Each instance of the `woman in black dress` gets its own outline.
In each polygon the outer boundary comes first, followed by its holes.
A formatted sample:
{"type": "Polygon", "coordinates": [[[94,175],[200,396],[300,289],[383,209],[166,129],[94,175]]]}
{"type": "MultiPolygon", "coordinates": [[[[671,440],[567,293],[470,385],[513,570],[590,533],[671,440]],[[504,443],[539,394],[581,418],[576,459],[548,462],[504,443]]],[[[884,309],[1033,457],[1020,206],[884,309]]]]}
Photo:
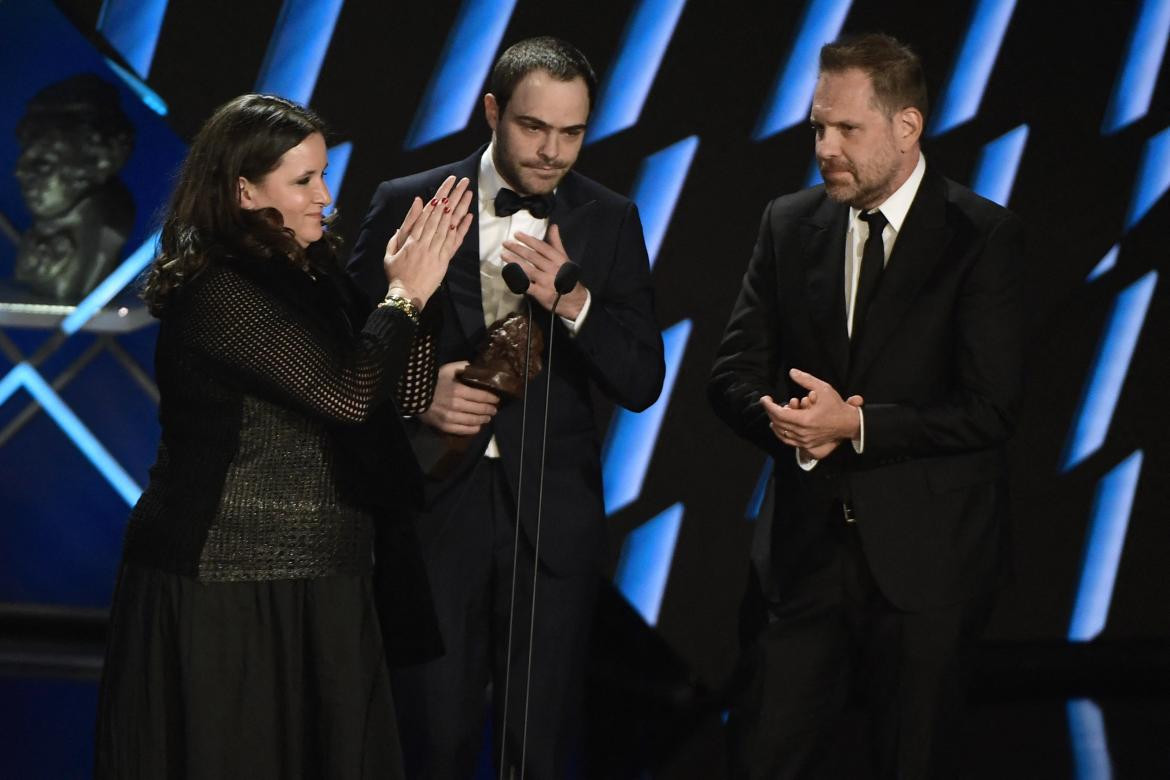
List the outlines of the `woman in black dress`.
{"type": "MultiPolygon", "coordinates": [[[[221,107],[201,129],[182,168],[143,295],[161,321],[156,357],[162,437],[149,485],[130,516],[114,603],[99,705],[96,774],[112,778],[394,778],[402,773],[390,685],[372,581],[375,536],[407,522],[404,508],[419,476],[403,444],[395,396],[418,412],[434,389],[418,317],[471,224],[469,182],[448,179],[428,203],[417,200],[386,252],[387,299],[371,313],[360,310],[334,255],[336,243],[322,214],[331,199],[322,176],[327,162],[323,125],[312,112],[280,98],[247,94],[221,107]]],[[[390,598],[415,596],[404,586],[390,598]]]]}

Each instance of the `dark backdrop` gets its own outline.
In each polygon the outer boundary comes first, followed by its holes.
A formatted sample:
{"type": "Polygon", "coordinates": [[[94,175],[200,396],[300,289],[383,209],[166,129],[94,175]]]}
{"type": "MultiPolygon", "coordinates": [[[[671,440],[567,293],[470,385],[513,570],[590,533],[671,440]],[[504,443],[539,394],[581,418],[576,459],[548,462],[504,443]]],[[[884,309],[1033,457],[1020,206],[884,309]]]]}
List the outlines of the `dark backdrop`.
{"type": "MultiPolygon", "coordinates": [[[[995,615],[990,638],[1011,643],[1064,640],[1068,632],[1101,479],[1137,449],[1144,454],[1102,640],[1170,638],[1165,608],[1170,592],[1163,564],[1170,542],[1167,514],[1167,294],[1159,277],[1102,447],[1066,471],[1062,458],[1082,399],[1101,391],[1087,383],[1120,291],[1166,263],[1168,205],[1163,198],[1131,229],[1126,221],[1147,143],[1170,124],[1170,79],[1162,62],[1149,112],[1114,133],[1102,133],[1102,122],[1142,3],[1100,1],[1088,4],[1020,3],[1014,10],[975,118],[925,143],[928,162],[960,182],[971,182],[984,146],[1024,123],[1029,132],[1009,204],[1030,228],[1026,275],[1030,299],[1028,396],[1014,450],[1015,580],[995,615]],[[1090,272],[1119,241],[1121,249],[1115,268],[1088,282],[1090,272]]],[[[586,147],[577,168],[620,192],[631,192],[643,159],[690,135],[700,139],[653,271],[662,328],[690,319],[692,330],[638,499],[609,518],[615,565],[628,533],[680,501],[685,508],[656,629],[701,682],[718,683],[735,658],[735,610],[744,581],[751,521],[745,518],[764,460],[762,454],[727,433],[708,410],[703,392],[708,370],[752,247],[760,213],[769,198],[805,186],[812,156],[812,134],[802,123],[760,141],[752,134],[807,10],[801,3],[744,4],[691,2],[683,10],[636,124],[586,147]]],[[[489,136],[479,108],[463,131],[408,152],[403,145],[422,94],[440,60],[460,3],[351,2],[342,7],[311,103],[354,150],[338,198],[341,232],[351,240],[378,181],[465,156],[489,136]]],[[[73,455],[67,443],[46,422],[0,447],[5,574],[0,601],[101,607],[107,604],[126,506],[73,455]],[[75,544],[79,529],[98,564],[83,571],[60,565],[62,544],[75,544]],[[67,512],[42,495],[75,491],[87,485],[67,512]]],[[[282,5],[281,1],[170,3],[147,82],[170,106],[165,122],[185,141],[219,103],[253,88],[282,5]]],[[[938,103],[979,3],[858,2],[846,17],[844,32],[883,30],[911,43],[924,57],[932,98],[938,103]]],[[[528,35],[553,34],[572,40],[589,56],[604,82],[621,48],[633,4],[601,0],[585,4],[518,0],[499,48],[528,35]]],[[[123,389],[119,368],[99,361],[79,378],[66,401],[105,397],[122,412],[112,448],[142,485],[157,434],[152,403],[123,389]]],[[[56,6],[96,50],[118,57],[97,30],[100,0],[61,0],[56,6]]],[[[151,330],[127,338],[129,350],[149,366],[151,330]]],[[[41,336],[7,331],[31,352],[41,336]]],[[[0,250],[0,277],[10,273],[11,250],[0,250]]],[[[165,181],[172,169],[162,164],[151,175],[165,181]]],[[[601,406],[597,413],[605,425],[613,410],[601,406]]],[[[0,189],[15,187],[4,172],[0,189]]]]}

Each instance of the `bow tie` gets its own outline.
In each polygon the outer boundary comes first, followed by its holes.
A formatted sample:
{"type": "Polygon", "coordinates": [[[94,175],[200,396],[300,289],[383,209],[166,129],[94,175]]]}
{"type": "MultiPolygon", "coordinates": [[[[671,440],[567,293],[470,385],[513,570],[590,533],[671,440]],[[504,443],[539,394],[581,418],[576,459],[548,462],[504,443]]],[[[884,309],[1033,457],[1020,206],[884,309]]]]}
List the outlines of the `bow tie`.
{"type": "Polygon", "coordinates": [[[555,203],[555,195],[551,193],[541,195],[521,196],[509,188],[501,188],[495,198],[495,211],[497,216],[502,217],[509,216],[521,210],[527,210],[534,218],[541,219],[548,217],[555,203]]]}

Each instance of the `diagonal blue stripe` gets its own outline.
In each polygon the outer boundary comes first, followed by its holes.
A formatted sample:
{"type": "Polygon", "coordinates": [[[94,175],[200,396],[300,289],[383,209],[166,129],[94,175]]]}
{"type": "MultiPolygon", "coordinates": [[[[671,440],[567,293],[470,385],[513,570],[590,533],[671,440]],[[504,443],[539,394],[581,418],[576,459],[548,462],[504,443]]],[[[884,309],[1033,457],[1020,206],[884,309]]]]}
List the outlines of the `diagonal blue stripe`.
{"type": "Polygon", "coordinates": [[[978,161],[972,187],[975,192],[1003,206],[1008,204],[1029,133],[1028,125],[1023,124],[985,146],[978,161]]]}
{"type": "Polygon", "coordinates": [[[765,462],[760,474],[745,512],[745,519],[752,522],[758,518],[767,492],[768,483],[771,477],[776,463],[769,457],[765,462]]]}
{"type": "Polygon", "coordinates": [[[1090,282],[1099,278],[1114,268],[1118,259],[1120,250],[1120,244],[1115,244],[1103,257],[1098,263],[1090,272],[1086,278],[1086,282],[1090,282]]]}
{"type": "Polygon", "coordinates": [[[146,106],[162,117],[168,114],[168,107],[161,97],[155,92],[143,81],[137,75],[123,67],[112,59],[107,57],[105,61],[108,67],[128,86],[136,93],[146,106]]]}
{"type": "Polygon", "coordinates": [[[753,135],[754,140],[761,140],[802,122],[807,122],[818,73],[820,47],[838,37],[851,6],[851,0],[808,0],[797,36],[787,59],[777,78],[753,135]]]}
{"type": "Polygon", "coordinates": [[[1083,642],[1092,640],[1100,634],[1106,623],[1143,459],[1142,451],[1138,450],[1104,476],[1099,482],[1092,510],[1091,523],[1079,585],[1068,635],[1070,641],[1083,642]]]}
{"type": "Polygon", "coordinates": [[[1148,212],[1170,187],[1170,126],[1151,138],[1146,144],[1126,219],[1126,230],[1132,229],[1148,212]]]}
{"type": "Polygon", "coordinates": [[[638,207],[642,221],[645,240],[651,266],[655,262],[691,164],[699,143],[698,136],[690,136],[646,158],[640,169],[632,191],[631,197],[638,207]]]}
{"type": "Polygon", "coordinates": [[[1103,122],[1102,132],[1107,134],[1115,132],[1146,115],[1149,109],[1170,34],[1170,0],[1144,0],[1130,34],[1123,65],[1119,72],[1103,122]]]}
{"type": "Polygon", "coordinates": [[[1016,4],[1014,0],[977,0],[973,15],[947,85],[934,123],[929,136],[940,135],[974,117],[978,110],[1016,4]]]}
{"type": "Polygon", "coordinates": [[[1158,278],[1157,271],[1150,271],[1122,291],[1115,301],[1082,395],[1063,465],[1063,470],[1068,471],[1100,448],[1105,439],[1139,338],[1158,278]]]}
{"type": "Polygon", "coordinates": [[[480,92],[515,6],[515,0],[464,0],[454,24],[447,39],[437,67],[428,85],[415,115],[404,145],[407,150],[415,149],[462,130],[467,124],[480,97],[480,92]]]}
{"type": "Polygon", "coordinates": [[[255,87],[258,92],[278,95],[301,104],[309,104],[344,0],[284,0],[255,87]]]}
{"type": "Polygon", "coordinates": [[[155,232],[117,268],[98,285],[61,323],[61,328],[64,333],[71,335],[79,330],[111,300],[146,268],[155,256],[159,233],[155,232]]]}
{"type": "Polygon", "coordinates": [[[634,125],[638,120],[671,38],[685,4],[685,0],[639,0],[624,33],[618,54],[601,88],[596,109],[591,118],[587,135],[587,143],[595,142],[634,125]]]}
{"type": "Polygon", "coordinates": [[[684,511],[683,503],[677,503],[629,533],[624,542],[615,573],[615,584],[629,602],[650,626],[656,626],[667,583],[684,511]]]}
{"type": "Polygon", "coordinates": [[[344,142],[329,149],[328,156],[328,166],[324,176],[325,182],[335,202],[325,210],[326,217],[336,209],[336,202],[339,197],[353,149],[353,142],[344,142]]]}
{"type": "Polygon", "coordinates": [[[1069,729],[1069,737],[1073,755],[1073,780],[1112,780],[1113,774],[1103,714],[1095,702],[1089,699],[1072,699],[1066,705],[1069,729]]]}
{"type": "Polygon", "coordinates": [[[168,4],[167,0],[104,0],[98,18],[97,29],[122,56],[129,66],[140,76],[144,78],[148,75],[156,50],[162,24],[168,4]]]}
{"type": "Polygon", "coordinates": [[[143,491],[44,380],[37,371],[26,363],[21,363],[12,369],[0,382],[0,406],[22,387],[30,393],[53,420],[127,503],[133,507],[143,491]]]}
{"type": "Polygon", "coordinates": [[[666,370],[663,387],[658,399],[651,407],[639,413],[620,408],[616,410],[603,450],[603,481],[606,512],[611,515],[635,500],[640,494],[683,356],[692,326],[691,320],[683,320],[663,332],[666,370]]]}

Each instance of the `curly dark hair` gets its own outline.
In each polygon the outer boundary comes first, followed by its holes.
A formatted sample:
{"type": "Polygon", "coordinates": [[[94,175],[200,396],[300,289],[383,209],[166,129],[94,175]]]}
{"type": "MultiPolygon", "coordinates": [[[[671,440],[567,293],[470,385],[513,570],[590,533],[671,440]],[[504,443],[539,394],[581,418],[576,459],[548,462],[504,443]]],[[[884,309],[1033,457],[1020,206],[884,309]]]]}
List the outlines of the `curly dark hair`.
{"type": "Polygon", "coordinates": [[[173,292],[200,273],[210,263],[238,256],[285,261],[305,271],[313,262],[335,261],[339,237],[328,229],[337,213],[326,218],[323,238],[304,250],[298,245],[293,230],[284,226],[280,212],[273,208],[247,210],[238,203],[238,177],[258,182],[278,166],[282,155],[314,133],[326,134],[324,123],[313,111],[277,96],[250,94],[235,98],[217,109],[198,132],[177,177],[177,183],[163,221],[159,250],[147,274],[141,295],[155,316],[160,316],[173,292]]]}

